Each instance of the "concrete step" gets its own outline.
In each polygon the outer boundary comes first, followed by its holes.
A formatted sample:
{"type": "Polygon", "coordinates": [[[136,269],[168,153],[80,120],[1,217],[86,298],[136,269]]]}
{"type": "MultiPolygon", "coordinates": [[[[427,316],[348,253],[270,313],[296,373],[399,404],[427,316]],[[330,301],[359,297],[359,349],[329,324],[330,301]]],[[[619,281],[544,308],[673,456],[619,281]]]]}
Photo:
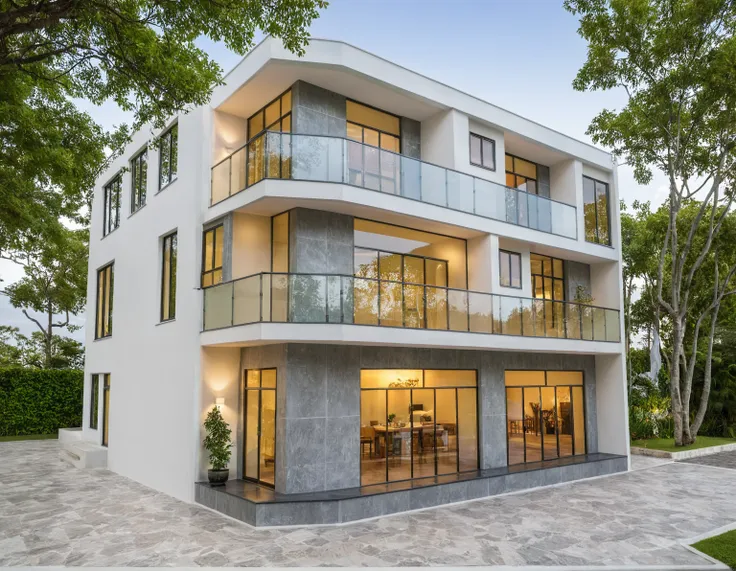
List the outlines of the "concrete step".
{"type": "Polygon", "coordinates": [[[63,444],[67,442],[82,441],[83,437],[82,427],[76,427],[74,428],[60,428],[58,431],[58,436],[59,442],[63,444]]]}
{"type": "Polygon", "coordinates": [[[73,441],[71,442],[65,442],[60,452],[60,460],[64,461],[77,468],[105,468],[107,465],[107,448],[92,442],[80,441],[73,441]]]}

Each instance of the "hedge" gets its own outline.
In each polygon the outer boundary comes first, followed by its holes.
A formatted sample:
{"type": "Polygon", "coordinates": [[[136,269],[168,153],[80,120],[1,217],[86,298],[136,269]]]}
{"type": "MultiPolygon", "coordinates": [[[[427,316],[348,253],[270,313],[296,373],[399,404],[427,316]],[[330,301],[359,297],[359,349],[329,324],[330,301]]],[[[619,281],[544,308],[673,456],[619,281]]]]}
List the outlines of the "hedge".
{"type": "Polygon", "coordinates": [[[60,428],[82,426],[84,376],[81,370],[40,370],[17,368],[0,369],[0,436],[10,436],[54,433],[60,428]]]}

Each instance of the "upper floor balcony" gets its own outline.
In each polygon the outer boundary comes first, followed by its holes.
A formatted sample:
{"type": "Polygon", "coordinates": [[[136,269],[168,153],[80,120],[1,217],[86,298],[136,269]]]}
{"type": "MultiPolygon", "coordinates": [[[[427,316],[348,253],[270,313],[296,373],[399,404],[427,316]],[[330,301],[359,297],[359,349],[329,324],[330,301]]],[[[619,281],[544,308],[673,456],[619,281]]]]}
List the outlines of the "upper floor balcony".
{"type": "Polygon", "coordinates": [[[439,331],[618,343],[620,339],[620,311],[587,304],[546,299],[518,297],[423,284],[334,274],[307,274],[264,272],[203,289],[204,302],[203,331],[260,323],[331,324],[386,327],[416,330],[421,329],[439,331]]]}
{"type": "Polygon", "coordinates": [[[266,179],[278,179],[345,184],[426,203],[577,240],[577,207],[413,158],[395,152],[341,137],[297,134],[268,131],[256,137],[212,167],[210,204],[214,205],[266,179]]]}

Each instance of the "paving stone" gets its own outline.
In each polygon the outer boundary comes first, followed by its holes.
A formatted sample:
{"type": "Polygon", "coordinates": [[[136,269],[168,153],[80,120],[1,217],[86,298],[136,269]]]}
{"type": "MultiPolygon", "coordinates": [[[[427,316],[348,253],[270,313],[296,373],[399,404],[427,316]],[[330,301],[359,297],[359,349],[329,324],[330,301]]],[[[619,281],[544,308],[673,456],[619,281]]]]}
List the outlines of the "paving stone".
{"type": "MultiPolygon", "coordinates": [[[[58,461],[58,443],[53,441],[0,442],[0,567],[46,565],[87,566],[247,566],[272,567],[361,566],[366,567],[484,565],[666,565],[703,566],[704,560],[680,545],[680,541],[736,521],[736,471],[718,470],[698,462],[670,463],[590,481],[585,481],[339,526],[289,529],[254,529],[199,506],[182,502],[106,470],[78,470],[58,461]]],[[[728,465],[736,460],[736,452],[728,458],[707,459],[728,465]]]]}
{"type": "Polygon", "coordinates": [[[693,464],[706,465],[736,470],[736,451],[729,451],[683,460],[679,462],[693,464]]]}

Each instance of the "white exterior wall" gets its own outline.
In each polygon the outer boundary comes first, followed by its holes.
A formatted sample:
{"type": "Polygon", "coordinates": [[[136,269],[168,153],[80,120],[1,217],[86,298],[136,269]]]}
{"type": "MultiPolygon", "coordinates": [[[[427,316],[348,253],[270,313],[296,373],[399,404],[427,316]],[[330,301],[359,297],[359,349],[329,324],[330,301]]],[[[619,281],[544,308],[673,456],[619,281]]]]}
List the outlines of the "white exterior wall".
{"type": "MultiPolygon", "coordinates": [[[[147,130],[139,133],[99,182],[94,195],[91,226],[86,344],[84,438],[99,442],[102,433],[88,428],[90,374],[111,373],[109,468],[149,486],[191,502],[194,482],[206,476],[207,459],[201,447],[203,419],[217,397],[225,397],[223,412],[235,435],[241,370],[239,347],[213,347],[225,343],[236,345],[295,341],[467,348],[483,350],[530,351],[529,338],[341,325],[258,324],[202,333],[202,293],[200,288],[202,225],[232,213],[232,274],[234,278],[270,270],[271,216],[294,207],[323,209],[467,238],[468,289],[531,298],[529,255],[540,248],[562,258],[591,264],[592,293],[597,305],[622,308],[618,194],[610,155],[344,44],[312,40],[302,68],[271,40],[265,41],[227,76],[225,85],[216,89],[211,104],[179,117],[178,179],[158,194],[158,150],[149,148],[147,206],[130,217],[130,172],[123,174],[121,226],[102,240],[102,188],[152,136],[147,130]],[[434,103],[436,110],[420,119],[422,160],[504,184],[506,138],[512,133],[566,158],[549,165],[552,198],[577,206],[578,240],[573,240],[424,203],[343,184],[266,180],[210,208],[210,167],[245,142],[245,118],[214,110],[261,72],[270,61],[288,61],[292,71],[327,64],[335,75],[344,67],[379,84],[390,83],[397,90],[434,103]],[[582,174],[610,182],[613,248],[584,242],[582,174]],[[178,255],[176,321],[160,324],[161,236],[178,230],[178,255]],[[94,341],[97,269],[114,260],[113,335],[107,339],[94,341]],[[496,140],[496,171],[479,168],[469,164],[469,131],[496,140]],[[502,288],[499,282],[499,247],[522,254],[522,289],[502,288]]],[[[623,344],[555,339],[534,339],[532,351],[597,354],[599,448],[603,452],[627,453],[628,447],[623,344]]],[[[230,470],[234,478],[240,450],[235,448],[230,470]]],[[[102,382],[98,425],[102,428],[102,382]]],[[[261,104],[271,101],[264,93],[261,104]]]]}

